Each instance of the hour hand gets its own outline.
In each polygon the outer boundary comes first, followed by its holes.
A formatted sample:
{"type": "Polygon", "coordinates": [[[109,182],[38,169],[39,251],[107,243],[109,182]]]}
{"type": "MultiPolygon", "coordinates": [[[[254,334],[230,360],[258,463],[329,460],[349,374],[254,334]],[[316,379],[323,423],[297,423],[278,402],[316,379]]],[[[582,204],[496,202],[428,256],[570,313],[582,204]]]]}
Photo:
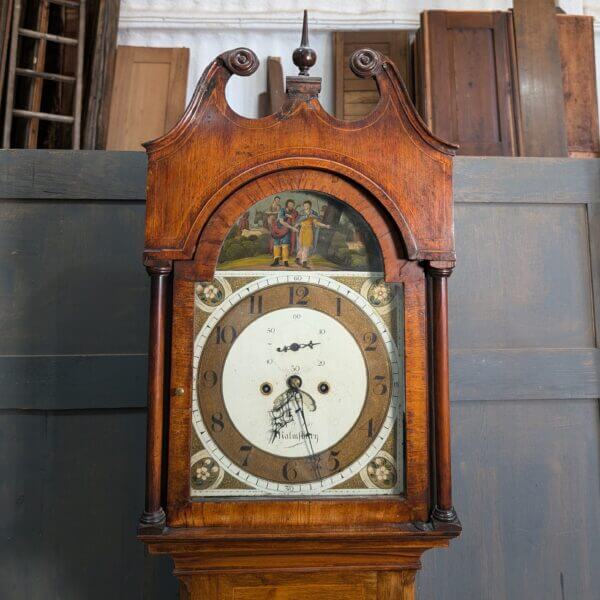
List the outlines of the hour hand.
{"type": "Polygon", "coordinates": [[[286,352],[289,350],[294,352],[307,347],[311,349],[315,346],[321,344],[314,342],[312,340],[305,344],[293,343],[288,346],[278,347],[277,350],[279,352],[286,352]]]}

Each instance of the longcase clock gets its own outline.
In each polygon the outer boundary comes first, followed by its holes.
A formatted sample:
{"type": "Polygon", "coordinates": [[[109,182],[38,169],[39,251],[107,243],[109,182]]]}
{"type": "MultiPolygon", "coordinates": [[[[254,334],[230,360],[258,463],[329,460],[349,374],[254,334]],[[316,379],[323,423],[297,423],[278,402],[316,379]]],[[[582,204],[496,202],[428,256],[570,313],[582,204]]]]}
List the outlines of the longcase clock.
{"type": "Polygon", "coordinates": [[[253,51],[242,48],[223,53],[208,66],[182,119],[168,134],[147,144],[148,172],[145,265],[151,277],[151,304],[146,505],[138,533],[151,552],[171,555],[184,599],[414,598],[414,577],[424,550],[445,545],[461,531],[451,498],[447,315],[447,281],[455,262],[451,188],[453,147],[435,137],[417,116],[395,66],[378,51],[363,48],[353,53],[348,64],[356,79],[375,78],[381,99],[371,114],[356,122],[338,121],[318,103],[321,79],[308,75],[317,55],[309,48],[305,15],[302,45],[292,55],[300,73],[287,79],[286,101],[279,112],[257,120],[237,115],[226,102],[225,89],[230,76],[252,76],[259,64],[253,51]]]}

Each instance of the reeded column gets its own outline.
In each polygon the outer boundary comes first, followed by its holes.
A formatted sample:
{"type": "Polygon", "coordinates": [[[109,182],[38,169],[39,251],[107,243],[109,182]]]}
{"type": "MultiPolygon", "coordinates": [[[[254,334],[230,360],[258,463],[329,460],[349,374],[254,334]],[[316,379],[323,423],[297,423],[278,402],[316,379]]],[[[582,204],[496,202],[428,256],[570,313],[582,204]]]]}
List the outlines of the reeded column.
{"type": "Polygon", "coordinates": [[[159,261],[146,266],[151,279],[150,323],[148,369],[147,437],[146,462],[146,490],[145,509],[140,519],[140,525],[145,526],[160,525],[164,524],[165,514],[161,504],[161,488],[164,398],[165,342],[167,319],[167,290],[172,267],[171,262],[159,261]]]}
{"type": "Polygon", "coordinates": [[[431,311],[433,342],[432,362],[433,376],[433,403],[435,447],[436,501],[432,516],[439,521],[452,522],[457,518],[452,499],[450,413],[449,362],[448,321],[448,301],[447,282],[453,268],[452,262],[430,262],[427,271],[431,281],[431,288],[432,294],[431,311]]]}

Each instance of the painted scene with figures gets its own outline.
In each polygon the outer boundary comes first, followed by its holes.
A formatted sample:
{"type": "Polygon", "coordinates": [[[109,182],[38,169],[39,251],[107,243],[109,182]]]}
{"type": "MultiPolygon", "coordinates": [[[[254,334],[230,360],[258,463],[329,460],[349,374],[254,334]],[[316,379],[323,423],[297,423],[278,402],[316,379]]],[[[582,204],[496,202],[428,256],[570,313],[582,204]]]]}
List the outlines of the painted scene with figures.
{"type": "Polygon", "coordinates": [[[377,243],[373,234],[360,214],[335,198],[321,193],[303,190],[282,192],[262,199],[241,215],[223,243],[218,266],[219,270],[254,270],[277,269],[283,270],[356,271],[382,271],[383,267],[377,243]]]}

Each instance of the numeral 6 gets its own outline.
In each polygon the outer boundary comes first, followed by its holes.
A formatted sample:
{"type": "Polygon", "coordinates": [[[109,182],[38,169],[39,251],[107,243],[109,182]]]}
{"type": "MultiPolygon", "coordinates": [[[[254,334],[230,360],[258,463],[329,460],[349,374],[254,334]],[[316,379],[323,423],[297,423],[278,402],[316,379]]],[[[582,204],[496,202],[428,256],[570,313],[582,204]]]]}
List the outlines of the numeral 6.
{"type": "Polygon", "coordinates": [[[288,481],[294,481],[297,477],[298,473],[294,466],[294,461],[286,462],[283,468],[282,473],[284,478],[288,481]]]}

